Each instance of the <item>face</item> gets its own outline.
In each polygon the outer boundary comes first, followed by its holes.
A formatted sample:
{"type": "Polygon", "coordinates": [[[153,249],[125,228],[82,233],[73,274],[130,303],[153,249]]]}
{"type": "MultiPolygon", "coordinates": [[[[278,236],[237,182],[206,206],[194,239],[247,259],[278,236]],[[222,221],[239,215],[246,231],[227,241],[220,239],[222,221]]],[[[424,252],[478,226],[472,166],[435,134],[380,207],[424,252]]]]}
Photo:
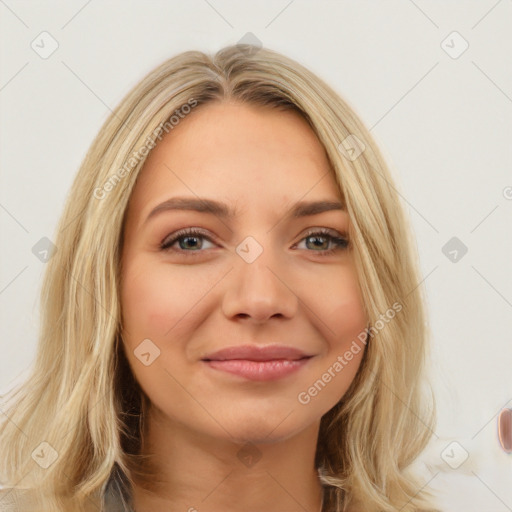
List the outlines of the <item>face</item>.
{"type": "Polygon", "coordinates": [[[151,401],[151,411],[171,427],[178,425],[200,435],[239,441],[268,442],[288,438],[316,424],[341,399],[355,376],[364,352],[357,340],[367,324],[348,235],[350,219],[347,212],[339,207],[341,196],[322,145],[304,119],[296,113],[230,103],[215,103],[198,107],[170,131],[151,152],[138,179],[129,202],[124,230],[121,292],[124,348],[134,375],[151,401]]]}

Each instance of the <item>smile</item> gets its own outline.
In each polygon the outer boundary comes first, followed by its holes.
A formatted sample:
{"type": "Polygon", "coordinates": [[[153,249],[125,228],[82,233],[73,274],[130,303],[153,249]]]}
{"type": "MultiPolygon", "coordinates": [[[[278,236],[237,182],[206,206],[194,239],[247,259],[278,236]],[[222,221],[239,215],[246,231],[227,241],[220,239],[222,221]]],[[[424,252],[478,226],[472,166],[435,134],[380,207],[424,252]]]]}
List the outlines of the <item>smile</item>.
{"type": "Polygon", "coordinates": [[[210,368],[236,375],[245,379],[256,381],[271,381],[280,379],[292,374],[305,367],[313,356],[305,353],[293,347],[279,346],[269,346],[261,347],[254,345],[243,345],[245,346],[230,347],[218,351],[203,358],[202,361],[210,368]]]}
{"type": "Polygon", "coordinates": [[[287,376],[295,372],[306,365],[310,358],[299,359],[301,360],[279,360],[261,361],[239,360],[205,361],[207,365],[211,368],[238,375],[244,378],[257,381],[263,381],[276,380],[287,376]]]}

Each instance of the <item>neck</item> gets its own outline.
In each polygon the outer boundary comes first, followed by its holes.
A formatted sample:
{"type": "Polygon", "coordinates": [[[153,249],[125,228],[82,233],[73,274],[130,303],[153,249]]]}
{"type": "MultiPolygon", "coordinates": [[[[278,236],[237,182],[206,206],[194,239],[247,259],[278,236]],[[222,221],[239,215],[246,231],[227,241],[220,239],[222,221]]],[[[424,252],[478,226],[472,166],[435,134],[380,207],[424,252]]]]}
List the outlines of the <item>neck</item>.
{"type": "Polygon", "coordinates": [[[314,465],[319,426],[319,422],[285,440],[264,443],[256,441],[252,444],[236,443],[229,439],[212,438],[151,414],[149,418],[142,454],[149,457],[151,473],[158,476],[147,483],[137,479],[133,488],[133,504],[136,512],[200,512],[205,509],[211,512],[254,512],[264,510],[268,512],[288,512],[319,511],[322,498],[322,488],[314,465]]]}

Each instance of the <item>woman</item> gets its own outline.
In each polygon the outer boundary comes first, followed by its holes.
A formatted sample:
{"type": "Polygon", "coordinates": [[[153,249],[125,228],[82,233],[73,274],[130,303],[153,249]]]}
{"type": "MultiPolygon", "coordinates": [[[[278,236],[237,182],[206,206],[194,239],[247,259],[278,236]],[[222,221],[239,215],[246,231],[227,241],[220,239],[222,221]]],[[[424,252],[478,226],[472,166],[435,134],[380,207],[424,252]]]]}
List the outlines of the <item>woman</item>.
{"type": "Polygon", "coordinates": [[[66,204],[43,285],[40,344],[33,373],[25,386],[13,395],[0,431],[1,475],[5,489],[0,501],[5,510],[256,511],[432,511],[427,492],[408,468],[429,441],[434,415],[421,396],[427,336],[417,263],[406,220],[386,166],[370,134],[347,104],[324,82],[296,62],[270,50],[241,45],[223,48],[213,58],[196,51],[182,53],[156,68],[131,91],[101,129],[83,163],[66,204]]]}

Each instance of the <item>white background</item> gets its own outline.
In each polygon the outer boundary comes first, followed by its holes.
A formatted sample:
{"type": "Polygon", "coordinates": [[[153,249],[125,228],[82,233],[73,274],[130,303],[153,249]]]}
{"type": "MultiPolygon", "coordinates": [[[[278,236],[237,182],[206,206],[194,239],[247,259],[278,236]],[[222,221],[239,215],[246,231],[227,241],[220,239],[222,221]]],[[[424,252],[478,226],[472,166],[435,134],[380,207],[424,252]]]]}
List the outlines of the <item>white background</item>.
{"type": "Polygon", "coordinates": [[[1,259],[0,280],[0,393],[23,379],[35,353],[38,323],[38,297],[44,266],[31,249],[43,237],[53,238],[64,201],[83,156],[112,107],[152,68],[181,51],[196,49],[212,53],[252,32],[266,46],[294,58],[326,80],[355,108],[383,149],[412,222],[420,254],[433,338],[433,379],[440,416],[431,445],[422,458],[430,467],[424,478],[441,493],[441,503],[446,511],[512,512],[512,455],[499,450],[496,416],[504,406],[512,407],[512,235],[512,0],[452,1],[280,1],[240,2],[220,0],[121,2],[95,0],[56,2],[0,0],[1,191],[0,196],[1,259]],[[58,42],[58,50],[45,60],[30,47],[45,30],[58,42]],[[442,247],[454,236],[467,245],[468,253],[454,263],[443,254],[442,247]],[[447,453],[454,461],[470,455],[458,469],[452,469],[440,455],[453,440],[447,453]],[[470,47],[455,59],[464,42],[451,32],[457,31],[470,47]]]}

